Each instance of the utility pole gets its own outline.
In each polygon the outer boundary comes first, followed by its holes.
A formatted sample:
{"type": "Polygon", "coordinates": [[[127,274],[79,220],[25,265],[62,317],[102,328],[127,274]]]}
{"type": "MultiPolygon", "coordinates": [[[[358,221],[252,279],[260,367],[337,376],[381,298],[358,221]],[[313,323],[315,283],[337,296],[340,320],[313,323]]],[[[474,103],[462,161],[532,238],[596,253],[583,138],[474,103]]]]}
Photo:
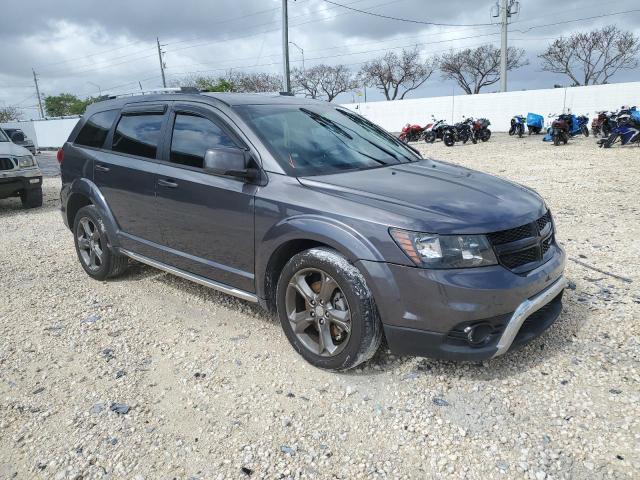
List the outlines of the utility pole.
{"type": "Polygon", "coordinates": [[[37,99],[38,99],[38,102],[41,120],[45,118],[42,104],[42,100],[40,94],[38,81],[38,77],[34,69],[32,69],[35,86],[37,99]]]}
{"type": "Polygon", "coordinates": [[[162,83],[164,88],[166,88],[166,82],[165,73],[164,68],[165,70],[165,65],[163,59],[163,54],[159,40],[158,36],[157,39],[157,46],[160,65],[160,67],[162,78],[162,83]]]}
{"type": "Polygon", "coordinates": [[[282,0],[282,37],[283,57],[284,91],[290,94],[291,90],[290,72],[289,59],[289,54],[288,27],[288,0],[282,0]]]}
{"type": "Polygon", "coordinates": [[[515,0],[497,0],[498,4],[498,15],[493,16],[500,16],[501,30],[501,53],[500,76],[501,92],[507,92],[507,59],[508,45],[507,41],[508,33],[508,23],[511,16],[517,14],[519,10],[519,3],[515,0]]]}

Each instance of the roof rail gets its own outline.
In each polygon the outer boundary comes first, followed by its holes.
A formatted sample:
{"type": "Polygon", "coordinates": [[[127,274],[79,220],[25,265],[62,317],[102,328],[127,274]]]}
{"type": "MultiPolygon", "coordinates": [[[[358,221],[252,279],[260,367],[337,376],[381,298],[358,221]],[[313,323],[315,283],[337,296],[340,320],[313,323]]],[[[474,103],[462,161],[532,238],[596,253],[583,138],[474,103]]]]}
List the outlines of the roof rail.
{"type": "Polygon", "coordinates": [[[199,94],[200,90],[195,87],[169,87],[165,88],[159,88],[150,90],[129,92],[124,94],[110,95],[109,94],[98,97],[97,101],[101,101],[120,98],[140,95],[163,94],[173,93],[184,94],[199,94]]]}

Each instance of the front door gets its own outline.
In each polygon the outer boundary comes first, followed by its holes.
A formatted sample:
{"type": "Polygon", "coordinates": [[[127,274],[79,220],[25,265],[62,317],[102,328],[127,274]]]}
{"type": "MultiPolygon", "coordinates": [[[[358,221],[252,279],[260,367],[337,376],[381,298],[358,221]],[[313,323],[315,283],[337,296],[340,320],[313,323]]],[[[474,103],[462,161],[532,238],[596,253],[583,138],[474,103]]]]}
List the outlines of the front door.
{"type": "Polygon", "coordinates": [[[243,147],[242,142],[225,121],[211,109],[189,105],[174,105],[169,120],[171,134],[166,140],[163,158],[164,162],[159,166],[157,181],[157,195],[158,215],[163,227],[164,262],[181,269],[249,292],[254,292],[254,196],[257,186],[236,178],[214,175],[203,170],[204,155],[207,149],[219,147],[243,147]]]}

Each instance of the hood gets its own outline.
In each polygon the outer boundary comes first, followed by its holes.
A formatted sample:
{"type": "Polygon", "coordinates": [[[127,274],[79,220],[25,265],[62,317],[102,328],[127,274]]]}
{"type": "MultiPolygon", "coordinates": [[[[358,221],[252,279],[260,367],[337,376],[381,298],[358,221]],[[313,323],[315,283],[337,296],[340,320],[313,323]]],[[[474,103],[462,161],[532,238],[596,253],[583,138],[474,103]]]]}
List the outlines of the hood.
{"type": "Polygon", "coordinates": [[[423,160],[414,163],[320,176],[299,178],[300,183],[308,187],[358,203],[394,214],[398,224],[392,226],[433,233],[487,233],[516,227],[537,219],[547,211],[544,201],[536,192],[521,185],[487,174],[439,161],[423,160]]]}
{"type": "Polygon", "coordinates": [[[25,148],[11,142],[0,142],[0,155],[21,156],[28,155],[32,154],[25,148]]]}

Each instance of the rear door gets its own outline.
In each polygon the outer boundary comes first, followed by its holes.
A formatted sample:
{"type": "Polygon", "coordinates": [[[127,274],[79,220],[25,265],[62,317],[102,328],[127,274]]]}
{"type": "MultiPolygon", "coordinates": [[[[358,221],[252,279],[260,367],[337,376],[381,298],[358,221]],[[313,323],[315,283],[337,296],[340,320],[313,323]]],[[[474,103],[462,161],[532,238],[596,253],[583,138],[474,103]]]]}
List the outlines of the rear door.
{"type": "Polygon", "coordinates": [[[163,230],[163,243],[166,248],[164,262],[195,274],[250,292],[254,292],[254,194],[258,187],[236,178],[214,175],[202,170],[205,151],[210,148],[231,147],[246,148],[239,136],[230,126],[221,113],[209,107],[175,103],[169,118],[170,132],[165,138],[164,157],[165,163],[160,167],[157,180],[158,214],[162,220],[163,230]]]}
{"type": "Polygon", "coordinates": [[[162,135],[167,126],[167,106],[162,104],[140,104],[123,108],[113,131],[107,140],[110,150],[100,152],[94,163],[94,181],[101,191],[117,222],[120,232],[120,240],[123,247],[144,255],[154,256],[162,240],[162,234],[156,212],[156,181],[158,169],[158,160],[162,135]]]}

